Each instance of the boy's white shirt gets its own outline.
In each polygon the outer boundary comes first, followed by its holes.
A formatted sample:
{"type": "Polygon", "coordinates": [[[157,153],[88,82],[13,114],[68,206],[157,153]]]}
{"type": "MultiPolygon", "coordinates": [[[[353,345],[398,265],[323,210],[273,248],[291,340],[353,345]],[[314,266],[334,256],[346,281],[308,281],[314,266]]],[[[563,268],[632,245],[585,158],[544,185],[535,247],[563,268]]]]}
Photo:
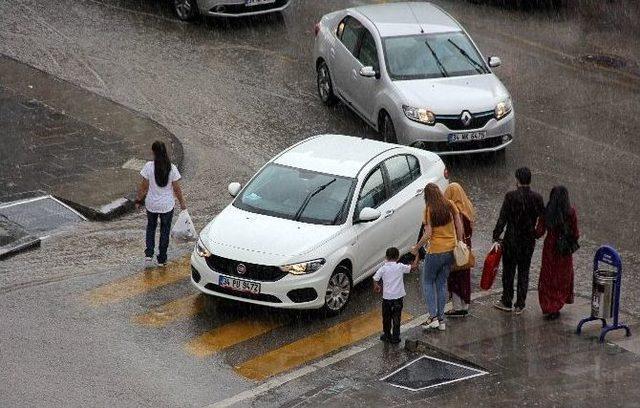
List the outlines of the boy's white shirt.
{"type": "Polygon", "coordinates": [[[377,270],[373,277],[374,281],[379,282],[382,278],[383,284],[383,299],[390,300],[402,298],[406,295],[403,278],[405,274],[409,273],[411,270],[411,266],[396,262],[387,261],[377,270]]]}

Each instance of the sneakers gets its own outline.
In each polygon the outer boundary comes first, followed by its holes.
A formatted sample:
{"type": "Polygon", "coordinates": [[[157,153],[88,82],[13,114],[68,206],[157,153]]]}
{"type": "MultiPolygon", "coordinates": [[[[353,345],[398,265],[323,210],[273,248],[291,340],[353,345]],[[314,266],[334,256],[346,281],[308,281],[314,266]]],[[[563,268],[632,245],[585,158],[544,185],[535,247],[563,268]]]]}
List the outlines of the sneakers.
{"type": "Polygon", "coordinates": [[[149,269],[153,267],[154,267],[153,258],[151,257],[145,257],[144,262],[144,267],[145,269],[149,269]]]}
{"type": "Polygon", "coordinates": [[[439,321],[438,330],[443,331],[447,330],[446,329],[446,326],[444,321],[439,321]]]}
{"type": "Polygon", "coordinates": [[[435,317],[429,317],[427,321],[423,324],[422,323],[422,328],[426,330],[439,328],[440,324],[439,320],[435,317]]]}
{"type": "Polygon", "coordinates": [[[397,344],[401,342],[400,338],[390,337],[385,334],[383,334],[380,336],[380,340],[387,343],[393,344],[397,344]]]}
{"type": "Polygon", "coordinates": [[[514,309],[512,307],[504,305],[504,303],[500,300],[499,300],[495,302],[493,306],[498,309],[506,312],[510,312],[514,309]]]}

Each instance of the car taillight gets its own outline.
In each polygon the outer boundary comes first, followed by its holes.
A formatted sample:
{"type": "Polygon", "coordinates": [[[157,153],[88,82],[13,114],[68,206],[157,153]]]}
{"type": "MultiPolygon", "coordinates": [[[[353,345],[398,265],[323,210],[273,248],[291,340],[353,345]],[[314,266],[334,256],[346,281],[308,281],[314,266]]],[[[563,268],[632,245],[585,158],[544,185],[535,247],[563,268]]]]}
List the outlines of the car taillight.
{"type": "Polygon", "coordinates": [[[444,178],[448,180],[449,178],[449,171],[447,167],[445,167],[443,173],[444,178]]]}
{"type": "Polygon", "coordinates": [[[320,30],[320,24],[318,23],[317,22],[314,26],[314,35],[317,36],[320,30]]]}

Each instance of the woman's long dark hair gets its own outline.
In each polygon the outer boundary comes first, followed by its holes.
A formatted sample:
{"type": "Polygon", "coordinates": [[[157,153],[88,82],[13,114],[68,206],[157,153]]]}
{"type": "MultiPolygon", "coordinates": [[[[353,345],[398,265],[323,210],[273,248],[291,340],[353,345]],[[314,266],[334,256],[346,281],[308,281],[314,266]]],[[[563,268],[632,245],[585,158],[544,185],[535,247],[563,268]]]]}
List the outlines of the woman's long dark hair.
{"type": "Polygon", "coordinates": [[[545,219],[546,225],[550,228],[555,228],[563,226],[565,223],[569,222],[571,207],[568,190],[563,186],[556,186],[552,188],[546,208],[545,219]]]}
{"type": "Polygon", "coordinates": [[[452,210],[450,202],[446,200],[440,188],[435,183],[428,183],[424,190],[424,196],[426,207],[428,208],[430,217],[430,223],[432,227],[439,227],[447,224],[452,221],[452,210]]]}
{"type": "Polygon", "coordinates": [[[167,152],[166,147],[164,143],[160,141],[155,141],[152,145],[152,150],[154,157],[154,175],[156,183],[160,187],[164,187],[168,184],[169,176],[171,169],[171,162],[167,152]]]}

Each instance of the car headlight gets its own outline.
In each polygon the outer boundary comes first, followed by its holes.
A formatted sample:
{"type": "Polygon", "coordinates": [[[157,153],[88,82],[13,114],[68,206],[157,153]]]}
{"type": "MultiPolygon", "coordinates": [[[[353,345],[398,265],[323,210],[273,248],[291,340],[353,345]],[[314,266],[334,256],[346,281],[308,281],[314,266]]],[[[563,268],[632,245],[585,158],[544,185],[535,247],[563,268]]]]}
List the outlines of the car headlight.
{"type": "Polygon", "coordinates": [[[496,119],[499,120],[503,118],[509,114],[511,112],[512,108],[511,100],[510,99],[506,99],[506,100],[497,104],[494,111],[496,119]]]}
{"type": "Polygon", "coordinates": [[[405,105],[402,106],[405,116],[411,120],[425,124],[430,125],[435,125],[435,117],[434,113],[426,109],[422,108],[417,108],[405,105]]]}
{"type": "Polygon", "coordinates": [[[294,275],[300,275],[305,274],[312,273],[316,271],[322,267],[325,263],[325,259],[317,259],[311,261],[287,265],[279,267],[282,271],[290,273],[294,275]]]}
{"type": "Polygon", "coordinates": [[[198,238],[196,245],[196,253],[201,257],[208,257],[212,255],[211,253],[206,247],[200,238],[198,238]]]}

